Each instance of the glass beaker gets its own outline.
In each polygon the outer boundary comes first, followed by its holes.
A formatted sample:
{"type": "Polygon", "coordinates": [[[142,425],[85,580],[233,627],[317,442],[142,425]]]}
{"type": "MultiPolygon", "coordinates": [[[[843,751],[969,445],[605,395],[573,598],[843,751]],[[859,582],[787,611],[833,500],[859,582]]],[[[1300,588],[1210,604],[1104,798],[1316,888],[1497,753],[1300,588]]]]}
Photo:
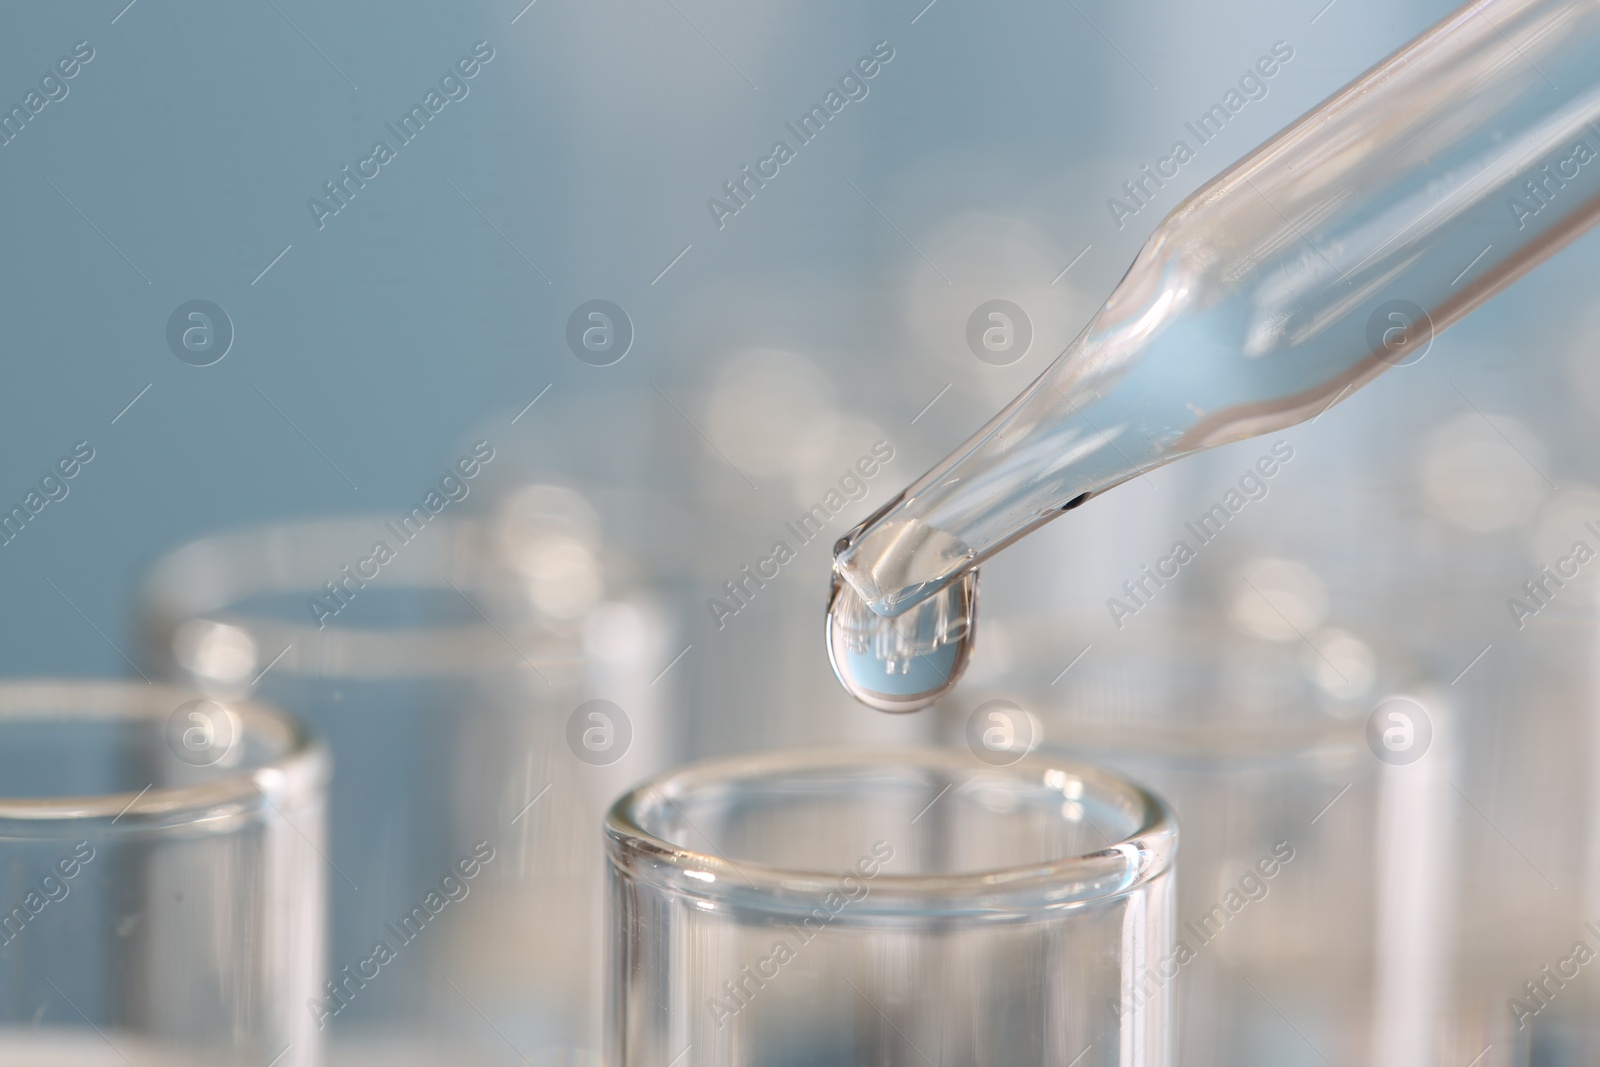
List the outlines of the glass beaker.
{"type": "Polygon", "coordinates": [[[303,1005],[316,991],[322,959],[326,754],[292,719],[262,704],[205,700],[198,692],[136,683],[38,680],[0,682],[0,988],[0,1062],[56,1067],[97,1065],[311,1067],[319,1063],[318,1035],[303,1005]]]}
{"type": "Polygon", "coordinates": [[[257,693],[297,712],[326,738],[339,768],[330,797],[331,935],[326,980],[308,1014],[328,1030],[330,1063],[518,1063],[529,1055],[595,1048],[600,1031],[602,917],[599,845],[591,830],[618,788],[651,771],[660,728],[647,704],[649,672],[635,686],[629,672],[659,671],[647,613],[626,601],[602,601],[558,616],[540,610],[515,552],[493,522],[439,517],[417,530],[375,515],[251,528],[192,543],[165,557],[151,574],[144,629],[159,665],[213,694],[257,693]]]}
{"type": "Polygon", "coordinates": [[[1166,1064],[1168,1054],[1167,987],[1151,980],[1171,940],[1175,823],[1161,799],[1096,766],[1026,758],[1004,767],[942,750],[809,750],[706,761],[645,784],[618,800],[607,819],[611,907],[609,1061],[622,1067],[743,1064],[784,1065],[983,1063],[1092,1067],[1166,1064]]]}

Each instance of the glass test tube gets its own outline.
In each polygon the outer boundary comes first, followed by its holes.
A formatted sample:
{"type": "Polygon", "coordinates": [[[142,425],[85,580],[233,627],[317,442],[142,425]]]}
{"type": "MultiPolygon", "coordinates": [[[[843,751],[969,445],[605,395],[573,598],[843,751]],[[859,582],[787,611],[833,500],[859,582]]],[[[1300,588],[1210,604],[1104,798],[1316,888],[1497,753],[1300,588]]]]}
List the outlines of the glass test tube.
{"type": "Polygon", "coordinates": [[[292,719],[260,703],[210,701],[197,692],[135,683],[40,680],[0,684],[0,1062],[38,1067],[264,1067],[316,1067],[320,1040],[302,1004],[315,991],[322,960],[326,754],[292,719]]]}
{"type": "Polygon", "coordinates": [[[1454,859],[1451,792],[1453,729],[1447,707],[1394,644],[1332,627],[1311,631],[1308,645],[1263,601],[1243,601],[1272,639],[1183,612],[1140,620],[1115,635],[1036,617],[1007,621],[993,630],[994,679],[979,674],[941,706],[948,734],[981,750],[986,726],[1007,725],[1012,746],[1105,765],[1148,784],[1171,802],[1184,827],[1184,854],[1173,942],[1162,950],[1159,978],[1172,985],[1180,1067],[1217,1067],[1310,1060],[1384,1067],[1436,1061],[1449,982],[1454,859]],[[1415,731],[1412,749],[1376,755],[1369,742],[1369,721],[1387,724],[1385,708],[1409,714],[1415,731]]]}
{"type": "Polygon", "coordinates": [[[1095,766],[1031,759],[995,768],[962,753],[938,751],[812,750],[707,761],[648,783],[619,799],[607,819],[611,911],[609,1061],[623,1067],[651,1065],[1001,1063],[1131,1067],[1168,1063],[1167,992],[1137,981],[1171,940],[1172,864],[1178,830],[1162,800],[1095,766]]]}
{"type": "Polygon", "coordinates": [[[1600,700],[1595,692],[1597,621],[1593,586],[1557,591],[1561,596],[1485,656],[1462,685],[1464,756],[1457,779],[1462,870],[1473,872],[1456,886],[1455,996],[1450,1019],[1457,1051],[1470,1057],[1485,1049],[1482,1067],[1545,1063],[1580,1064],[1600,1060],[1600,997],[1575,962],[1600,946],[1600,910],[1596,897],[1596,799],[1600,783],[1595,747],[1600,735],[1600,700]]]}
{"type": "MultiPolygon", "coordinates": [[[[160,561],[150,580],[145,628],[161,666],[212,693],[258,692],[299,713],[326,738],[338,764],[330,805],[331,944],[325,984],[306,1013],[328,1029],[330,1062],[420,1064],[521,1062],[525,1055],[595,1049],[600,1031],[600,849],[590,828],[623,781],[647,773],[650,719],[636,698],[607,689],[637,656],[623,648],[621,666],[608,660],[585,622],[541,617],[514,560],[492,523],[438,518],[402,541],[391,519],[358,516],[246,530],[189,544],[160,561]],[[624,701],[633,715],[604,704],[605,724],[585,717],[576,734],[621,749],[616,757],[574,741],[571,720],[586,693],[624,701]],[[394,549],[373,575],[374,540],[394,549]],[[590,677],[600,663],[607,678],[590,677]]],[[[587,620],[615,621],[627,605],[605,604],[587,620]]]]}

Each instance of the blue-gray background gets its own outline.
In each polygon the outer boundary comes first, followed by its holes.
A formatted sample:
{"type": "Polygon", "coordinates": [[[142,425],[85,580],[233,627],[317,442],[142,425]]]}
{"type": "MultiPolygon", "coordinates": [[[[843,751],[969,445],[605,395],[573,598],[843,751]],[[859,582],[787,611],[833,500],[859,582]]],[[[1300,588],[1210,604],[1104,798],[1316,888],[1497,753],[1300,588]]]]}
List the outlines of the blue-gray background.
{"type": "MultiPolygon", "coordinates": [[[[7,509],[81,439],[96,459],[0,553],[0,672],[130,674],[137,576],[166,547],[218,528],[291,515],[409,507],[471,440],[489,437],[506,457],[479,500],[524,476],[561,480],[604,496],[609,535],[646,560],[699,654],[684,661],[690,703],[750,705],[762,689],[724,665],[770,655],[797,661],[806,680],[825,678],[819,641],[800,649],[777,615],[816,608],[827,562],[815,546],[781,578],[786,591],[756,605],[772,624],[713,627],[705,604],[878,435],[898,451],[852,519],[943,454],[1057,353],[1109,291],[1160,214],[1209,176],[1439,17],[1447,3],[1385,0],[974,4],[966,0],[741,5],[705,0],[316,5],[294,0],[110,3],[7,7],[0,15],[0,102],[17,103],[78,40],[96,56],[0,154],[0,320],[4,325],[0,501],[7,509]],[[717,376],[744,350],[797,352],[832,388],[828,414],[855,419],[810,486],[765,474],[714,413],[717,376]],[[1279,40],[1295,52],[1270,85],[1155,201],[1119,231],[1105,201],[1279,40]],[[881,40],[895,56],[814,142],[720,229],[705,204],[881,40]],[[495,52],[469,87],[320,230],[306,205],[481,40],[495,52]],[[969,310],[996,296],[1020,302],[1037,330],[1029,356],[1011,368],[986,367],[964,349],[969,310]],[[621,304],[637,334],[625,360],[601,369],[576,360],[564,341],[567,315],[594,297],[621,304]],[[168,315],[192,298],[219,303],[237,331],[230,353],[213,367],[188,366],[165,343],[168,315]]],[[[1334,485],[1385,471],[1401,425],[1467,411],[1445,378],[1543,426],[1554,450],[1571,435],[1563,359],[1528,360],[1541,346],[1561,354],[1582,323],[1574,301],[1595,243],[1575,246],[1444,341],[1428,363],[1380,383],[1308,432],[1298,511],[1276,512],[1274,539],[1359,562],[1372,554],[1334,485]]],[[[1061,558],[1094,556],[1094,588],[1045,584],[1062,609],[1104,620],[1102,602],[1146,547],[1140,538],[1103,535],[1115,515],[1140,516],[1131,488],[1121,512],[1040,535],[1061,558]]],[[[1204,498],[1240,464],[1229,459],[1162,482],[1164,492],[1204,498]]],[[[1038,585],[996,565],[995,593],[1038,585]]],[[[736,733],[695,743],[709,750],[764,738],[736,733]]]]}
{"type": "MultiPolygon", "coordinates": [[[[674,734],[651,761],[809,741],[936,739],[976,701],[1031,673],[1046,679],[1118,636],[1105,604],[1264,453],[1269,442],[1247,441],[1141,476],[984,567],[984,622],[972,671],[945,709],[894,719],[855,706],[831,680],[820,639],[830,540],[963,440],[1061,351],[1109,293],[1159,218],[1210,177],[1445,14],[1451,0],[804,0],[521,0],[312,4],[309,0],[98,0],[92,3],[0,4],[0,115],[82,40],[95,56],[0,152],[0,515],[82,440],[95,457],[0,553],[0,675],[128,675],[150,667],[137,627],[140,575],[168,548],[219,529],[298,516],[410,509],[476,439],[497,449],[462,510],[490,506],[522,482],[562,482],[592,499],[611,545],[608,596],[647,586],[672,620],[657,676],[674,734]],[[1106,202],[1277,45],[1294,56],[1152,202],[1118,228],[1106,202]],[[716,621],[708,605],[880,440],[895,454],[847,509],[732,618],[716,621]],[[321,229],[307,205],[481,41],[494,58],[321,229]],[[880,41],[894,59],[720,229],[706,203],[758,159],[880,41]],[[624,360],[603,368],[580,362],[565,340],[573,309],[598,298],[623,307],[636,335],[624,360]],[[990,367],[967,349],[972,310],[997,298],[1024,308],[1035,339],[1014,366],[990,367]],[[222,306],[236,334],[222,361],[196,368],[168,349],[168,317],[192,299],[222,306]]],[[[1592,575],[1560,602],[1587,626],[1578,652],[1516,628],[1505,603],[1600,510],[1600,387],[1591,304],[1600,238],[1590,233],[1438,340],[1424,362],[1391,373],[1288,438],[1296,458],[1160,600],[1157,612],[1197,610],[1218,635],[1238,612],[1241,568],[1283,582],[1270,605],[1298,603],[1311,652],[1347,648],[1417,663],[1462,736],[1447,816],[1464,837],[1453,949],[1505,958],[1482,988],[1464,985],[1459,1064],[1504,1030],[1486,1064],[1520,1062],[1504,995],[1566,949],[1600,897],[1596,820],[1592,575]]],[[[1335,1042],[1292,1004],[1263,1063],[1314,1063],[1335,1042]]],[[[1367,944],[1319,906],[1282,929],[1367,944]]],[[[1364,853],[1344,837],[1324,857],[1364,853]]],[[[1246,832],[1236,860],[1261,854],[1246,832]]],[[[1194,878],[1196,900],[1222,893],[1194,878]]]]}

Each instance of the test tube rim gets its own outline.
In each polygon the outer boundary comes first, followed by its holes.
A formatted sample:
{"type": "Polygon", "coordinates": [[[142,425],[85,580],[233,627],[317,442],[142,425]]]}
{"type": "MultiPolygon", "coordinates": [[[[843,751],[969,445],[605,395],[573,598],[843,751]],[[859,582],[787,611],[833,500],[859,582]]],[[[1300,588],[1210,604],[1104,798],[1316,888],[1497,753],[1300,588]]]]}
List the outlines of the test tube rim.
{"type": "MultiPolygon", "coordinates": [[[[331,775],[331,759],[324,746],[296,718],[268,703],[250,700],[218,701],[239,720],[241,730],[264,738],[275,747],[271,758],[228,770],[212,781],[112,793],[19,798],[0,795],[0,842],[9,839],[129,833],[189,825],[214,833],[232,830],[238,817],[270,806],[279,810],[298,807],[325,787],[331,775]]],[[[163,728],[172,712],[190,700],[213,699],[187,687],[121,681],[62,678],[25,678],[0,681],[0,723],[33,720],[130,720],[163,728]]]]}
{"type": "Polygon", "coordinates": [[[679,768],[629,790],[611,806],[604,823],[612,872],[696,900],[699,906],[767,915],[807,914],[838,888],[841,871],[805,870],[729,858],[676,845],[645,828],[635,814],[653,792],[671,800],[693,786],[791,772],[859,769],[876,765],[899,770],[918,767],[939,773],[1006,776],[1020,783],[1040,783],[1047,772],[1061,772],[1110,792],[1142,813],[1135,830],[1094,851],[1027,865],[944,874],[898,874],[882,870],[871,879],[871,892],[835,918],[836,923],[901,916],[916,922],[934,916],[989,920],[1028,919],[1125,896],[1169,874],[1178,845],[1178,823],[1166,801],[1127,777],[1099,765],[1033,754],[1007,766],[993,766],[952,748],[856,748],[807,748],[715,758],[679,768]]]}
{"type": "MultiPolygon", "coordinates": [[[[283,655],[272,663],[272,671],[311,677],[366,679],[393,677],[444,677],[495,668],[522,669],[530,663],[526,650],[551,641],[550,633],[528,633],[514,621],[491,622],[488,616],[455,623],[387,628],[344,623],[326,627],[236,610],[234,606],[251,596],[267,593],[320,594],[316,582],[340,576],[296,554],[295,546],[334,536],[357,545],[380,536],[392,517],[379,513],[354,512],[320,517],[242,525],[193,539],[157,557],[144,577],[140,616],[156,661],[167,665],[174,658],[173,639],[180,625],[197,619],[240,628],[258,644],[258,668],[282,649],[283,655]],[[217,576],[219,561],[226,561],[232,584],[221,582],[217,576]],[[270,558],[274,573],[265,566],[244,578],[236,576],[270,558]]],[[[407,569],[391,583],[396,588],[447,591],[453,586],[478,610],[472,594],[483,592],[489,583],[485,576],[493,559],[489,523],[473,516],[440,516],[431,521],[427,542],[420,550],[403,546],[395,552],[407,569]],[[421,581],[408,577],[418,567],[429,576],[421,581]]],[[[196,677],[196,684],[229,693],[240,687],[229,680],[196,677]]]]}

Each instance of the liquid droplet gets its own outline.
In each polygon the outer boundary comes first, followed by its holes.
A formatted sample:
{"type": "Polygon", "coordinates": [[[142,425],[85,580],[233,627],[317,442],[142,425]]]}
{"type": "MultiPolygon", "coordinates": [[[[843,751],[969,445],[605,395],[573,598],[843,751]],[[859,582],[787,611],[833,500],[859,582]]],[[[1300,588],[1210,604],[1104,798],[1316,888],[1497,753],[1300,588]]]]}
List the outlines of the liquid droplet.
{"type": "Polygon", "coordinates": [[[878,710],[895,713],[914,712],[935,702],[958,682],[970,658],[976,621],[977,571],[968,571],[928,599],[897,616],[884,617],[873,612],[849,583],[835,573],[827,617],[827,644],[830,661],[841,684],[856,699],[878,710]]]}

